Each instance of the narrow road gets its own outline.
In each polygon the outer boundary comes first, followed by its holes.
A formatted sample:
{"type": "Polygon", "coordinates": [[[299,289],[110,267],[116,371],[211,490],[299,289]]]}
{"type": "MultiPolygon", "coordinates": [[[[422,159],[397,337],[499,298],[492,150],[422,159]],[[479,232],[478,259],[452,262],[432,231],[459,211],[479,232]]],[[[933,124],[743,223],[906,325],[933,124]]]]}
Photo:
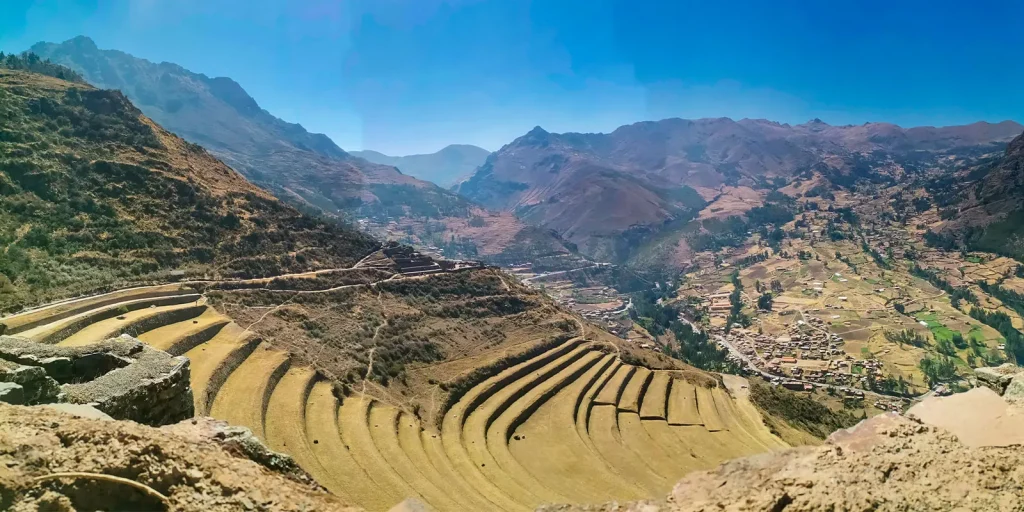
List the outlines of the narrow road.
{"type": "Polygon", "coordinates": [[[537,275],[524,279],[523,280],[524,283],[537,279],[551,276],[560,275],[571,272],[593,268],[599,268],[608,265],[606,264],[594,264],[588,266],[567,270],[551,272],[537,275]]]}

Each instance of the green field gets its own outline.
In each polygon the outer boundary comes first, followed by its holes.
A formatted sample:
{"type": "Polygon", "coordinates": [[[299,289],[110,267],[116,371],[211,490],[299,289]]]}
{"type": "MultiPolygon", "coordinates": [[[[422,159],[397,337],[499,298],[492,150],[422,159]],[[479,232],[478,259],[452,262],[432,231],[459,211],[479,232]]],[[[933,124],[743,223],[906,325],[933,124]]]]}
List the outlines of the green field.
{"type": "Polygon", "coordinates": [[[954,331],[948,328],[939,321],[935,313],[919,313],[914,316],[919,320],[926,322],[928,327],[936,341],[943,340],[952,341],[954,331]]]}
{"type": "Polygon", "coordinates": [[[972,325],[972,326],[966,337],[967,339],[979,342],[984,342],[985,338],[983,331],[979,325],[972,325]]]}

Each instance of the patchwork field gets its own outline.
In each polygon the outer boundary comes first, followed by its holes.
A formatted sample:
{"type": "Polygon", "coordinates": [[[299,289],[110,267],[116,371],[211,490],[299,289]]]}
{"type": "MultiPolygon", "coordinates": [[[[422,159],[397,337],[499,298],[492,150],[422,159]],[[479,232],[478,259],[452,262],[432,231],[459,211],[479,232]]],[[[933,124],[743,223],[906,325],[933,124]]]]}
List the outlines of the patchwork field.
{"type": "MultiPolygon", "coordinates": [[[[1016,264],[1007,258],[980,254],[962,255],[917,249],[922,256],[916,261],[886,258],[883,265],[864,250],[865,245],[849,239],[789,238],[766,258],[747,265],[738,264],[765,249],[756,238],[746,246],[719,255],[724,264],[693,276],[680,290],[680,294],[698,297],[732,292],[731,275],[734,271],[743,285],[743,300],[757,333],[787,339],[792,330],[815,319],[827,333],[840,336],[842,353],[830,355],[829,359],[877,360],[880,364],[877,375],[907,383],[909,393],[921,393],[931,387],[920,367],[922,359],[937,356],[940,345],[964,373],[972,366],[998,363],[1004,338],[997,330],[970,316],[970,305],[963,301],[956,305],[951,302],[950,294],[914,272],[914,264],[935,274],[953,286],[967,286],[985,309],[1005,312],[1017,326],[1024,324],[1016,312],[981,290],[977,281],[1000,282],[1009,290],[1024,289],[1024,279],[1012,277],[1016,264]],[[910,332],[922,337],[925,341],[918,345],[896,343],[891,338],[897,332],[910,332]],[[752,307],[762,290],[772,294],[772,311],[757,311],[752,307]]],[[[709,326],[725,328],[725,312],[711,311],[709,326]]],[[[823,368],[831,372],[850,373],[854,366],[823,368]]]]}
{"type": "Polygon", "coordinates": [[[420,411],[389,399],[386,387],[364,387],[345,394],[318,370],[240,326],[208,305],[204,296],[183,286],[134,289],[65,303],[5,319],[9,334],[58,345],[82,345],[126,333],[171,353],[190,357],[196,412],[247,427],[274,449],[289,454],[323,486],[351,503],[373,510],[386,510],[407,497],[417,497],[437,510],[529,510],[548,502],[588,503],[642,498],[667,493],[675,481],[691,470],[713,467],[726,459],[782,448],[787,445],[769,431],[747,399],[727,389],[721,380],[697,371],[653,370],[624,362],[618,347],[599,334],[532,341],[436,366],[447,368],[429,375],[446,375],[449,397],[431,421],[420,417],[420,411]]]}

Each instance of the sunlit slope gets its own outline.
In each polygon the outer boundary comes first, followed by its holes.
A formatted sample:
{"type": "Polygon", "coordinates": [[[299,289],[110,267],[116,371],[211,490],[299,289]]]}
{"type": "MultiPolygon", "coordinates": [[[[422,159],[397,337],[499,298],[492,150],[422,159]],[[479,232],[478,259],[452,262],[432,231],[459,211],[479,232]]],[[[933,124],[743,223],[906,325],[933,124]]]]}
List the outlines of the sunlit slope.
{"type": "Polygon", "coordinates": [[[82,345],[121,333],[129,333],[154,346],[192,359],[196,411],[249,428],[273,449],[286,453],[330,491],[370,510],[386,510],[406,497],[414,497],[439,510],[528,510],[548,502],[586,503],[664,495],[676,480],[691,470],[712,467],[723,460],[779,448],[785,445],[767,431],[746,401],[736,399],[723,387],[690,382],[678,372],[643,368],[626,363],[607,345],[579,337],[557,343],[476,383],[445,411],[437,426],[423,422],[412,411],[358,391],[341,398],[316,370],[299,364],[286,352],[269,346],[206,304],[205,298],[186,287],[165,287],[121,291],[83,301],[71,315],[61,306],[31,312],[31,319],[7,318],[13,334],[57,345],[82,345]]]}

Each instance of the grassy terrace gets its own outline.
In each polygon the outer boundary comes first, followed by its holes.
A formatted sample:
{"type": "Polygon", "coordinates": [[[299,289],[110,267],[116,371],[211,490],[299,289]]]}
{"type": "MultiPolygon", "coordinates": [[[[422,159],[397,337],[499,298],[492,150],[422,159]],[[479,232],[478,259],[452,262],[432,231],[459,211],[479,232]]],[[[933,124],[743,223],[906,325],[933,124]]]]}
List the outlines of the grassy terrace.
{"type": "MultiPolygon", "coordinates": [[[[84,344],[127,330],[154,346],[189,355],[193,361],[192,381],[196,410],[250,429],[274,449],[287,453],[329,490],[369,510],[384,510],[411,495],[440,510],[529,510],[545,502],[629,499],[664,493],[688,470],[711,467],[728,458],[785,447],[756,417],[739,412],[753,407],[708,378],[694,385],[679,371],[650,369],[623,363],[612,346],[582,337],[560,338],[521,358],[511,353],[489,361],[497,369],[473,381],[442,414],[440,430],[416,413],[422,411],[392,398],[399,389],[379,387],[372,379],[345,395],[321,371],[233,322],[186,288],[154,295],[151,288],[116,293],[111,300],[87,300],[78,307],[57,306],[31,313],[30,321],[10,318],[11,325],[21,325],[21,335],[58,344],[84,344]],[[165,301],[169,304],[112,316],[97,313],[141,301],[165,301]]],[[[437,286],[405,286],[404,290],[460,291],[443,276],[435,276],[437,286]]]]}

